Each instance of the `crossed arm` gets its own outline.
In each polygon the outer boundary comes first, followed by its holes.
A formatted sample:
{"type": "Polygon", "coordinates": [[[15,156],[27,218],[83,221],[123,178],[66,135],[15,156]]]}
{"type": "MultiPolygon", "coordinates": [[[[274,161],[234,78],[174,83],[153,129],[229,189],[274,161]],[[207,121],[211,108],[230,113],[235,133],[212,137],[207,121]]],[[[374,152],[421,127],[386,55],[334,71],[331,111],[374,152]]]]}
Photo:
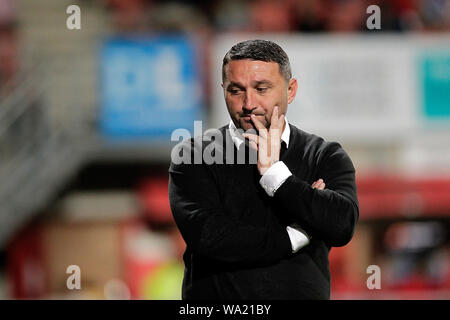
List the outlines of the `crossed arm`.
{"type": "Polygon", "coordinates": [[[327,184],[327,188],[312,188],[304,181],[293,175],[289,176],[274,194],[274,199],[280,207],[282,212],[290,217],[292,221],[299,224],[310,236],[321,239],[329,246],[342,246],[348,243],[353,235],[359,215],[359,208],[356,191],[355,172],[352,161],[338,143],[330,143],[325,150],[318,170],[327,184]]]}
{"type": "MultiPolygon", "coordinates": [[[[224,211],[218,191],[206,168],[202,165],[190,165],[186,164],[176,165],[172,164],[169,170],[170,175],[169,182],[169,195],[172,212],[179,229],[190,249],[200,255],[225,263],[254,264],[271,264],[292,254],[291,242],[285,226],[275,223],[265,227],[251,226],[243,223],[233,218],[224,211]]],[[[288,203],[292,202],[290,187],[287,188],[289,193],[281,192],[284,188],[284,183],[277,192],[275,199],[283,202],[285,197],[289,198],[288,203]]],[[[311,191],[324,192],[325,184],[321,178],[311,186],[307,185],[311,191]]],[[[286,211],[297,219],[302,213],[295,210],[295,206],[289,206],[286,211]]],[[[309,227],[308,233],[319,235],[315,228],[309,227]]],[[[314,226],[307,219],[307,226],[314,226]]],[[[285,183],[292,184],[289,179],[285,183]]],[[[293,181],[294,186],[299,182],[293,181]]]]}
{"type": "MultiPolygon", "coordinates": [[[[287,177],[273,195],[286,214],[296,223],[300,225],[310,236],[316,236],[330,246],[342,246],[349,242],[353,234],[359,214],[359,210],[356,192],[355,177],[355,170],[350,158],[338,143],[324,144],[320,156],[319,171],[322,178],[312,184],[313,189],[305,182],[290,174],[289,169],[284,168],[287,177]],[[329,187],[325,189],[324,179],[329,187]]],[[[256,117],[252,117],[253,123],[259,134],[246,133],[242,135],[249,140],[251,145],[258,153],[258,161],[257,168],[262,176],[279,161],[282,130],[286,124],[284,114],[279,115],[279,108],[275,106],[272,113],[270,127],[266,128],[256,117]]]]}

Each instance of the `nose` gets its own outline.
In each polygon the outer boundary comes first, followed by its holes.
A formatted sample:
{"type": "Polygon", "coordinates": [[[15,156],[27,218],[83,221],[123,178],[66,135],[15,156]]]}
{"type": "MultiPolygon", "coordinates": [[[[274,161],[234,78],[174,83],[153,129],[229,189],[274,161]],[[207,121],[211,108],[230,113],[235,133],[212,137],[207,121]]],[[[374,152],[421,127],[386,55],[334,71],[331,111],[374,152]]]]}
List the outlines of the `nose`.
{"type": "Polygon", "coordinates": [[[251,92],[247,91],[244,97],[243,105],[242,108],[244,112],[244,113],[249,114],[253,111],[252,110],[256,109],[257,107],[255,103],[256,102],[251,92]]]}

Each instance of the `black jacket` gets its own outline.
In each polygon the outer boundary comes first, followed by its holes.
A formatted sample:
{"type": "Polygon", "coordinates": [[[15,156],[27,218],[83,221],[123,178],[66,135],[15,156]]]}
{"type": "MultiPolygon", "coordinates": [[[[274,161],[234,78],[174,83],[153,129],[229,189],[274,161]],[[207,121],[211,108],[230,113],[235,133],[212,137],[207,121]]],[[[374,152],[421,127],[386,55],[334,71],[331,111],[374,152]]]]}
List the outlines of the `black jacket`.
{"type": "MultiPolygon", "coordinates": [[[[338,143],[325,141],[317,136],[303,131],[290,124],[291,129],[289,147],[279,160],[284,162],[293,174],[279,187],[273,198],[268,196],[259,183],[260,176],[255,164],[171,164],[169,171],[169,195],[172,212],[177,225],[187,245],[184,255],[185,268],[182,299],[330,299],[330,276],[328,255],[332,246],[343,246],[352,239],[359,213],[355,181],[355,170],[349,157],[338,143]],[[296,253],[292,253],[290,240],[285,227],[296,222],[312,237],[310,243],[296,253]],[[321,177],[327,185],[325,190],[312,189],[311,184],[321,177]]],[[[177,152],[203,152],[207,146],[217,142],[205,142],[197,144],[192,140],[179,144],[177,152]]],[[[227,138],[225,143],[232,143],[227,126],[218,129],[227,138]]]]}

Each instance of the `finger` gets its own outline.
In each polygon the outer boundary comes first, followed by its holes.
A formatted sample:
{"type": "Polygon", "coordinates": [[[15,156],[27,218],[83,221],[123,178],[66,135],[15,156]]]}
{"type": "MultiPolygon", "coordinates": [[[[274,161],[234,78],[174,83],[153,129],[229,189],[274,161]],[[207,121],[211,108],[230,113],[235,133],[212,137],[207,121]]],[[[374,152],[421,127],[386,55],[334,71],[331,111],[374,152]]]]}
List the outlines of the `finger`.
{"type": "Polygon", "coordinates": [[[282,126],[278,127],[272,128],[271,129],[269,133],[271,141],[271,150],[272,154],[276,154],[275,153],[279,155],[281,146],[282,126]]]}
{"type": "Polygon", "coordinates": [[[324,185],[323,179],[319,178],[321,179],[316,180],[312,185],[311,187],[317,187],[321,184],[323,183],[324,185]]]}
{"type": "Polygon", "coordinates": [[[280,130],[282,130],[285,123],[285,114],[281,114],[278,121],[279,122],[279,126],[280,130]]]}
{"type": "Polygon", "coordinates": [[[247,133],[243,133],[242,135],[243,137],[248,139],[249,141],[249,146],[260,153],[264,153],[262,157],[260,157],[261,159],[266,158],[267,158],[266,153],[265,153],[267,149],[266,144],[266,140],[260,136],[253,134],[247,133]]]}
{"type": "Polygon", "coordinates": [[[267,138],[267,129],[263,128],[265,129],[259,131],[258,142],[258,163],[264,167],[268,165],[269,165],[271,159],[270,154],[270,142],[267,138]]]}
{"type": "Polygon", "coordinates": [[[270,128],[279,128],[279,124],[278,122],[279,118],[278,115],[279,111],[278,106],[275,106],[272,113],[271,118],[271,124],[270,128]]]}
{"type": "Polygon", "coordinates": [[[321,187],[322,183],[324,186],[325,184],[322,178],[321,178],[317,180],[318,184],[318,185],[316,186],[321,187]]]}
{"type": "Polygon", "coordinates": [[[251,134],[246,133],[242,134],[243,137],[249,139],[247,140],[252,141],[257,144],[258,144],[259,140],[259,136],[254,134],[251,134]]]}
{"type": "MultiPolygon", "coordinates": [[[[281,141],[280,136],[279,136],[276,134],[270,134],[270,145],[269,143],[270,150],[270,154],[273,160],[279,160],[281,145],[281,141]]],[[[277,130],[279,129],[274,129],[277,130]]]]}
{"type": "Polygon", "coordinates": [[[254,114],[251,114],[251,117],[252,121],[254,124],[260,135],[261,135],[261,131],[267,131],[267,130],[264,125],[260,122],[254,114]]]}

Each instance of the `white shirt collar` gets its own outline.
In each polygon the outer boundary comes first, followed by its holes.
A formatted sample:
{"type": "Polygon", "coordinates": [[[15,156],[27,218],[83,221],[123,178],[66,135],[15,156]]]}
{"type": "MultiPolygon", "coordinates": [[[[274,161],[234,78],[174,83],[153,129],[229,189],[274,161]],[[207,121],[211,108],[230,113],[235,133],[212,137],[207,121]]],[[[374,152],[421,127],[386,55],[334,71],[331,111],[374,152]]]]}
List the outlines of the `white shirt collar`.
{"type": "MultiPolygon", "coordinates": [[[[235,145],[238,150],[240,146],[244,141],[245,139],[241,134],[237,128],[232,120],[231,120],[229,124],[229,128],[230,134],[235,145]]],[[[285,118],[285,127],[282,134],[281,139],[283,141],[286,143],[286,148],[288,148],[289,147],[290,129],[288,121],[286,117],[285,118]]]]}

